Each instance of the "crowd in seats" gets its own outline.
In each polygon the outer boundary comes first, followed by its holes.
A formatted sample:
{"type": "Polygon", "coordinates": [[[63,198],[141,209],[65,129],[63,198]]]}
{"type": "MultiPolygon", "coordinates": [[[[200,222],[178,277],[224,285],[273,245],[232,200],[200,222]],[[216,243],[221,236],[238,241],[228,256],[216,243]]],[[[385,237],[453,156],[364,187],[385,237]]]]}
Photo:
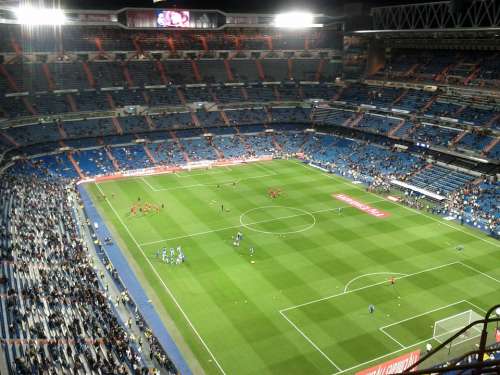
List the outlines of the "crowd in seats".
{"type": "Polygon", "coordinates": [[[456,217],[463,222],[466,222],[487,231],[500,238],[500,183],[487,180],[488,179],[484,178],[482,180],[467,184],[452,194],[445,207],[447,213],[456,217]]]}
{"type": "Polygon", "coordinates": [[[362,128],[381,134],[386,134],[395,126],[401,121],[401,119],[387,116],[377,115],[373,115],[365,114],[356,126],[359,128],[364,129],[362,128]]]}
{"type": "MultiPolygon", "coordinates": [[[[74,215],[67,180],[47,180],[32,176],[3,176],[0,182],[0,205],[2,209],[0,220],[1,289],[6,297],[1,299],[0,322],[3,339],[2,345],[7,365],[14,374],[53,373],[97,374],[102,373],[126,374],[130,373],[139,374],[146,370],[137,344],[117,317],[113,307],[100,283],[84,241],[80,237],[74,215]]],[[[175,372],[173,365],[169,362],[167,371],[175,372]]]]}

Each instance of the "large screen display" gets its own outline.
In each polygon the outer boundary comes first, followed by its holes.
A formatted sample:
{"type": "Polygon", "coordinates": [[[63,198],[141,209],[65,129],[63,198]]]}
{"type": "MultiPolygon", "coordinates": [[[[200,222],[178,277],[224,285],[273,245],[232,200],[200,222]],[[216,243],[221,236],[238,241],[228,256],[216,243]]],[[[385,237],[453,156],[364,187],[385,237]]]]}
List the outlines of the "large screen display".
{"type": "Polygon", "coordinates": [[[157,27],[174,27],[185,28],[190,27],[190,12],[181,10],[164,10],[157,13],[157,27]]]}

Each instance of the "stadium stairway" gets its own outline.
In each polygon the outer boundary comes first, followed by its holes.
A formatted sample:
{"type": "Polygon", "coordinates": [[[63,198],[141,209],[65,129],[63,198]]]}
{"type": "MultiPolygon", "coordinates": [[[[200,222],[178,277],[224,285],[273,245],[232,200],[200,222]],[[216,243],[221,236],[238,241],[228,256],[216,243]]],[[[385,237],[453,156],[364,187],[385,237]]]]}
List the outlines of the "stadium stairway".
{"type": "Polygon", "coordinates": [[[258,74],[261,81],[264,81],[265,79],[265,74],[264,69],[260,60],[261,59],[256,59],[255,62],[258,74]]]}
{"type": "Polygon", "coordinates": [[[3,132],[1,132],[0,135],[2,137],[5,139],[16,148],[20,147],[20,144],[18,143],[11,137],[7,134],[3,132]]]}
{"type": "Polygon", "coordinates": [[[229,126],[230,124],[229,118],[228,118],[226,113],[222,110],[220,110],[219,113],[221,118],[224,123],[224,124],[229,126]]]}
{"type": "Polygon", "coordinates": [[[196,80],[197,82],[201,82],[202,80],[202,76],[201,76],[199,68],[197,62],[196,64],[196,60],[192,59],[191,62],[192,69],[196,80]]]}
{"type": "Polygon", "coordinates": [[[56,88],[56,86],[53,78],[48,65],[47,63],[43,63],[42,66],[42,70],[45,77],[47,81],[48,86],[50,91],[54,91],[56,88]]]}
{"type": "Polygon", "coordinates": [[[392,102],[391,106],[395,106],[397,104],[408,94],[409,90],[410,89],[406,89],[392,102]]]}
{"type": "Polygon", "coordinates": [[[125,62],[122,66],[122,69],[123,75],[127,83],[129,88],[132,87],[134,87],[134,82],[132,78],[129,70],[125,62]]]}
{"type": "Polygon", "coordinates": [[[223,61],[227,77],[229,82],[233,82],[234,80],[234,78],[230,64],[228,59],[224,59],[223,61]]]}
{"type": "Polygon", "coordinates": [[[426,112],[433,104],[437,99],[438,97],[438,95],[434,95],[427,101],[421,109],[421,112],[426,112]]]}
{"type": "Polygon", "coordinates": [[[321,58],[319,61],[318,66],[315,73],[315,79],[316,81],[320,81],[322,73],[323,73],[325,63],[325,59],[321,58]]]}
{"type": "Polygon", "coordinates": [[[468,130],[464,130],[455,136],[455,138],[450,142],[454,145],[458,144],[469,132],[468,130]]]}
{"type": "Polygon", "coordinates": [[[177,95],[180,101],[183,105],[186,105],[187,102],[185,96],[179,88],[178,86],[176,89],[176,91],[177,95]]]}
{"type": "Polygon", "coordinates": [[[205,138],[207,143],[214,151],[217,156],[218,159],[220,160],[225,158],[225,156],[222,150],[218,148],[216,144],[214,143],[212,138],[205,138]]]}
{"type": "Polygon", "coordinates": [[[119,134],[123,134],[123,130],[117,117],[111,117],[112,123],[118,135],[119,134]]]}
{"type": "Polygon", "coordinates": [[[169,133],[172,139],[176,144],[179,149],[182,152],[184,160],[187,162],[185,163],[190,163],[191,161],[188,154],[184,148],[182,144],[179,140],[175,132],[171,130],[169,130],[169,133]]]}
{"type": "Polygon", "coordinates": [[[113,155],[109,147],[105,147],[106,154],[111,161],[116,171],[118,171],[120,170],[120,166],[118,162],[114,156],[113,155]]]}
{"type": "Polygon", "coordinates": [[[500,142],[500,137],[495,137],[490,143],[485,146],[482,152],[486,155],[500,142]]]}
{"type": "Polygon", "coordinates": [[[153,164],[157,164],[157,163],[153,155],[149,149],[147,145],[144,145],[144,150],[146,154],[150,160],[153,164]]]}
{"type": "Polygon", "coordinates": [[[204,126],[203,125],[199,119],[195,112],[191,111],[190,113],[192,121],[195,126],[200,128],[204,126]]]}
{"type": "Polygon", "coordinates": [[[148,126],[150,130],[155,130],[156,127],[155,126],[153,121],[150,116],[146,115],[144,117],[145,121],[148,126]]]}
{"type": "Polygon", "coordinates": [[[364,116],[364,112],[359,112],[354,119],[350,122],[349,127],[353,128],[357,126],[360,123],[364,116]]]}
{"type": "Polygon", "coordinates": [[[400,130],[405,124],[405,120],[403,119],[401,119],[401,121],[390,129],[387,135],[392,138],[395,138],[394,134],[400,130]]]}
{"type": "Polygon", "coordinates": [[[276,150],[278,150],[278,152],[282,152],[283,150],[283,149],[282,145],[278,142],[275,134],[273,134],[272,137],[272,143],[276,150]]]}
{"type": "Polygon", "coordinates": [[[72,94],[66,94],[66,98],[70,108],[72,112],[78,112],[78,108],[76,104],[76,102],[72,94]]]}
{"type": "Polygon", "coordinates": [[[163,65],[160,60],[155,60],[155,66],[158,73],[159,73],[162,84],[166,85],[168,83],[168,79],[163,65]]]}
{"type": "Polygon", "coordinates": [[[499,120],[500,120],[500,113],[498,113],[496,114],[490,118],[490,120],[483,126],[490,128],[495,123],[499,120]]]}
{"type": "Polygon", "coordinates": [[[242,86],[241,89],[242,96],[246,102],[247,101],[248,101],[249,98],[248,93],[245,87],[242,86]]]}
{"type": "Polygon", "coordinates": [[[95,79],[91,70],[87,62],[83,62],[82,65],[82,67],[83,69],[88,82],[91,88],[95,88],[96,84],[95,83],[95,79]]]}
{"type": "Polygon", "coordinates": [[[66,154],[68,159],[71,163],[75,169],[79,177],[83,179],[85,177],[83,173],[78,164],[73,157],[72,152],[69,152],[66,154]]]}

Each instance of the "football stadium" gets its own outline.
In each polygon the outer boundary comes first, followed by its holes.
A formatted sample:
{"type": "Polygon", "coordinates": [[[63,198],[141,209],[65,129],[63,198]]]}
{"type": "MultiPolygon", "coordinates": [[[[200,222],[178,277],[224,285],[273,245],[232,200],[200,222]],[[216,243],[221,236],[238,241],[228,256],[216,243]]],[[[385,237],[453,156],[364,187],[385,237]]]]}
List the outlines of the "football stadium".
{"type": "Polygon", "coordinates": [[[223,3],[143,2],[130,6],[111,1],[99,5],[12,1],[0,1],[0,375],[112,374],[217,375],[309,374],[313,375],[458,374],[500,374],[500,0],[399,1],[315,1],[294,7],[276,3],[276,10],[264,11],[252,1],[225,10],[223,3]]]}

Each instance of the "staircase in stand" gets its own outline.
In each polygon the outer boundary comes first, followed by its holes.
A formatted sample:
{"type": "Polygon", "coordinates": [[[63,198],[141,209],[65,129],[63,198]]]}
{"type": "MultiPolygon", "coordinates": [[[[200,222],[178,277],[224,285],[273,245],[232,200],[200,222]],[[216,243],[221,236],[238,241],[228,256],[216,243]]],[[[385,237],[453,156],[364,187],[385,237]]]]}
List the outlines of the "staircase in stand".
{"type": "Polygon", "coordinates": [[[168,78],[165,71],[164,67],[160,60],[155,60],[155,65],[157,70],[160,75],[161,81],[164,85],[168,84],[168,78]]]}
{"type": "Polygon", "coordinates": [[[211,146],[214,151],[216,154],[218,159],[221,160],[225,158],[224,153],[213,143],[213,139],[211,138],[206,138],[206,140],[209,146],[211,146]]]}
{"type": "Polygon", "coordinates": [[[324,68],[325,63],[325,59],[321,58],[318,64],[318,66],[315,75],[315,79],[316,81],[320,81],[321,76],[324,68]]]}
{"type": "Polygon", "coordinates": [[[202,124],[197,115],[195,112],[191,112],[191,117],[193,124],[197,127],[202,127],[202,124]]]}
{"type": "Polygon", "coordinates": [[[112,122],[112,123],[118,135],[119,134],[123,134],[123,131],[119,121],[118,118],[114,117],[111,118],[112,122]]]}
{"type": "Polygon", "coordinates": [[[123,64],[122,67],[123,75],[126,81],[129,88],[132,87],[134,87],[134,83],[131,76],[130,72],[126,64],[123,64]]]}
{"type": "Polygon", "coordinates": [[[58,121],[57,123],[58,131],[62,139],[66,139],[67,138],[67,134],[63,126],[63,122],[62,121],[58,121]]]}
{"type": "Polygon", "coordinates": [[[83,62],[82,65],[84,71],[88,82],[91,88],[95,88],[95,80],[92,72],[87,62],[83,62]]]}
{"type": "Polygon", "coordinates": [[[258,74],[260,79],[263,81],[265,80],[265,73],[260,59],[256,59],[255,62],[258,74]]]}
{"type": "Polygon", "coordinates": [[[186,162],[186,163],[190,163],[191,161],[188,155],[183,146],[180,142],[174,131],[170,130],[169,133],[171,137],[176,144],[180,151],[181,151],[186,162]]]}
{"type": "Polygon", "coordinates": [[[180,101],[183,105],[186,105],[187,102],[185,97],[182,91],[177,87],[176,90],[177,95],[180,101]]]}
{"type": "Polygon", "coordinates": [[[78,108],[76,104],[75,100],[72,94],[67,94],[66,97],[68,103],[72,112],[78,112],[78,108]]]}
{"type": "Polygon", "coordinates": [[[156,127],[153,121],[150,116],[146,115],[145,114],[144,118],[147,124],[149,129],[151,130],[155,130],[156,128],[156,127]]]}
{"type": "Polygon", "coordinates": [[[231,67],[228,59],[224,59],[224,61],[223,61],[227,77],[230,82],[233,82],[234,80],[234,78],[231,67]]]}
{"type": "Polygon", "coordinates": [[[111,161],[115,169],[115,171],[119,171],[120,170],[120,166],[118,162],[114,156],[113,155],[109,147],[104,147],[106,153],[108,157],[111,161]]]}
{"type": "Polygon", "coordinates": [[[52,91],[56,89],[56,85],[55,84],[51,73],[47,63],[43,63],[42,66],[42,70],[45,77],[47,81],[49,89],[50,90],[52,91]]]}
{"type": "Polygon", "coordinates": [[[390,137],[394,137],[394,134],[405,124],[405,120],[404,119],[400,119],[402,120],[397,124],[395,125],[389,130],[387,135],[390,137]]]}
{"type": "Polygon", "coordinates": [[[149,149],[147,145],[144,145],[144,149],[146,154],[150,160],[153,164],[157,164],[155,159],[153,155],[149,149]]]}
{"type": "Polygon", "coordinates": [[[19,145],[12,137],[5,133],[1,132],[0,131],[0,136],[1,136],[5,139],[15,147],[17,148],[20,147],[20,143],[19,145]]]}
{"type": "Polygon", "coordinates": [[[500,141],[500,137],[496,137],[484,147],[483,152],[484,154],[488,154],[500,141]]]}
{"type": "Polygon", "coordinates": [[[193,59],[194,60],[191,60],[192,69],[196,80],[199,82],[200,82],[202,81],[202,77],[199,70],[197,62],[193,59]]]}
{"type": "Polygon", "coordinates": [[[452,141],[451,143],[454,145],[458,144],[469,132],[468,130],[464,130],[458,134],[452,141]]]}
{"type": "Polygon", "coordinates": [[[363,118],[364,116],[364,112],[360,112],[351,122],[349,125],[351,128],[356,127],[363,118]]]}
{"type": "Polygon", "coordinates": [[[409,91],[408,89],[405,89],[392,103],[391,105],[393,106],[397,104],[406,96],[409,91]]]}
{"type": "Polygon", "coordinates": [[[438,95],[434,95],[434,96],[430,98],[427,102],[421,109],[422,112],[424,112],[428,110],[437,99],[438,97],[438,95]]]}
{"type": "Polygon", "coordinates": [[[219,113],[220,116],[225,125],[230,125],[230,121],[226,113],[222,110],[220,110],[219,113]]]}
{"type": "Polygon", "coordinates": [[[272,137],[272,143],[276,150],[278,150],[278,152],[282,152],[283,150],[282,145],[277,142],[276,137],[277,136],[273,134],[272,137]]]}
{"type": "Polygon", "coordinates": [[[69,161],[70,161],[74,168],[77,173],[81,179],[85,178],[85,176],[82,171],[78,164],[73,157],[72,152],[69,152],[66,154],[69,161]]]}

